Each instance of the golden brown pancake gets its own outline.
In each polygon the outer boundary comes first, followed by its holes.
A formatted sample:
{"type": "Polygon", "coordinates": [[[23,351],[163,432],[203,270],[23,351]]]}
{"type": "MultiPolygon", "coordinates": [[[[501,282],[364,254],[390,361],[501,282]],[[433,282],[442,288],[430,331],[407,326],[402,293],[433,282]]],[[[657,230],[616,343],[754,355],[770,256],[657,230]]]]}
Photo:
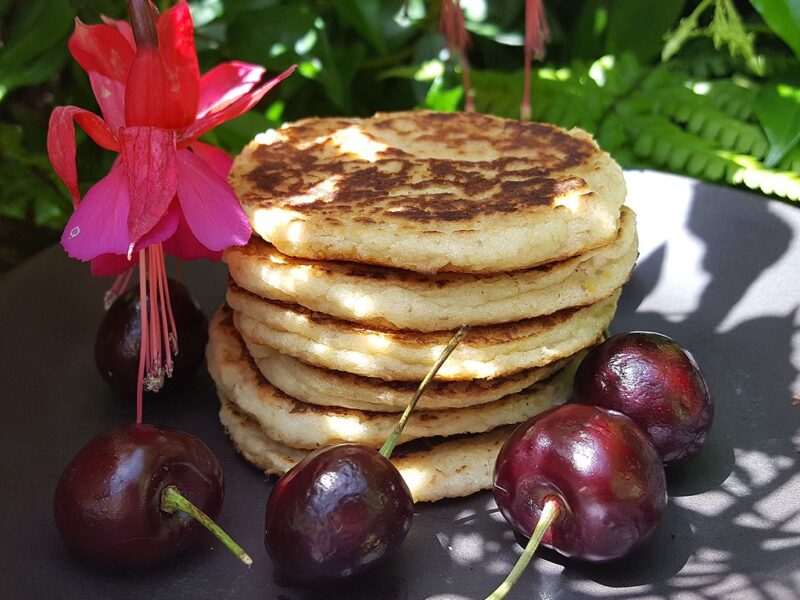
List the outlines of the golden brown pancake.
{"type": "MultiPolygon", "coordinates": [[[[384,443],[399,420],[400,412],[388,413],[306,403],[285,394],[265,380],[249,355],[232,322],[228,311],[220,310],[212,320],[209,331],[209,341],[206,353],[209,371],[216,384],[219,394],[252,416],[269,437],[281,443],[297,448],[315,448],[327,444],[351,441],[378,448],[384,443]]],[[[537,383],[529,388],[494,401],[465,408],[433,410],[414,410],[400,437],[401,442],[422,438],[484,432],[497,427],[520,422],[566,400],[571,391],[574,368],[565,368],[548,379],[537,383]]]]}
{"type": "Polygon", "coordinates": [[[516,272],[486,275],[447,273],[425,275],[405,270],[340,261],[319,261],[289,257],[254,235],[248,245],[228,249],[224,256],[233,279],[240,287],[265,298],[296,303],[306,308],[346,320],[383,328],[431,331],[456,328],[462,324],[481,325],[509,322],[551,313],[574,306],[582,306],[604,298],[627,281],[637,256],[636,224],[633,212],[623,206],[620,231],[612,243],[566,260],[516,272]]]}
{"type": "MultiPolygon", "coordinates": [[[[266,300],[249,293],[229,282],[227,302],[234,310],[234,321],[255,359],[261,358],[272,349],[319,367],[392,381],[421,381],[453,335],[453,331],[420,332],[409,330],[387,330],[362,326],[304,309],[298,305],[266,300]]],[[[473,327],[440,370],[438,377],[446,381],[494,378],[513,374],[531,368],[544,366],[572,355],[595,342],[613,319],[619,291],[590,306],[565,309],[554,314],[510,323],[473,327]]]]}
{"type": "MultiPolygon", "coordinates": [[[[429,501],[466,496],[491,487],[494,463],[502,445],[513,430],[513,426],[508,426],[477,435],[417,440],[396,447],[391,459],[407,483],[415,502],[429,501]]],[[[220,419],[237,450],[250,462],[269,475],[281,475],[303,459],[309,451],[291,447],[271,439],[247,413],[223,399],[220,414],[220,419]]]]}
{"type": "Polygon", "coordinates": [[[370,119],[316,118],[303,120],[258,136],[236,159],[229,179],[257,234],[287,255],[321,260],[342,260],[401,268],[424,273],[442,272],[495,273],[517,270],[571,257],[611,242],[616,234],[625,187],[621,169],[586,132],[576,129],[567,131],[551,125],[510,120],[476,113],[444,113],[414,111],[374,115],[370,119]]]}

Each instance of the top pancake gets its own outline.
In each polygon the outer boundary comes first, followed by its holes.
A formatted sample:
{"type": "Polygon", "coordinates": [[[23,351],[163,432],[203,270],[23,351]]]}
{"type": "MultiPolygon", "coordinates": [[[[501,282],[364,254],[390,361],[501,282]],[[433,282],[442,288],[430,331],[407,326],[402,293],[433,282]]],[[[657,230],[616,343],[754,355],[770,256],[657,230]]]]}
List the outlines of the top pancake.
{"type": "Polygon", "coordinates": [[[443,272],[496,273],[527,268],[576,255],[611,242],[616,234],[625,187],[621,169],[585,132],[577,129],[566,131],[550,125],[509,120],[475,113],[444,113],[415,111],[375,115],[371,118],[311,118],[257,136],[236,159],[229,179],[257,233],[289,256],[328,260],[343,260],[402,268],[423,273],[443,272]]]}

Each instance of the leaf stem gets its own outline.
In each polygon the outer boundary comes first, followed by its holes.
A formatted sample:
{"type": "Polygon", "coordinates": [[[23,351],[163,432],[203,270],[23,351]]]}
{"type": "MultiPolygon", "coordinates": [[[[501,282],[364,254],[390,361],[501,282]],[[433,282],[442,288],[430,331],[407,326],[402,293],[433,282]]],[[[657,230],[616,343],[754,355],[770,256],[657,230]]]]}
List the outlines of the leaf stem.
{"type": "Polygon", "coordinates": [[[402,415],[396,426],[379,451],[385,458],[389,459],[394,449],[410,415],[424,391],[447,359],[470,330],[470,325],[462,325],[444,349],[434,365],[426,375],[402,415]]]}
{"type": "Polygon", "coordinates": [[[549,498],[545,503],[539,520],[523,552],[511,571],[506,578],[496,590],[485,599],[488,600],[500,600],[504,598],[523,573],[538,547],[543,537],[551,525],[558,517],[560,513],[560,502],[553,498],[549,498]]]}
{"type": "Polygon", "coordinates": [[[179,510],[188,514],[203,525],[214,535],[235,555],[247,566],[251,566],[253,562],[250,556],[223,530],[207,515],[182,495],[175,486],[171,485],[166,487],[162,493],[161,504],[161,510],[167,513],[171,514],[179,510]]]}

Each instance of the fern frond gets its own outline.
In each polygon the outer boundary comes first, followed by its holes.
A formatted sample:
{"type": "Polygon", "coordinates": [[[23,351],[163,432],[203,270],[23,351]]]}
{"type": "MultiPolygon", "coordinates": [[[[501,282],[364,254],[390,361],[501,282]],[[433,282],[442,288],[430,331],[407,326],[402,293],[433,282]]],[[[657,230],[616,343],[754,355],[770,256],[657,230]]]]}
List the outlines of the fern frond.
{"type": "Polygon", "coordinates": [[[793,172],[769,169],[752,157],[715,148],[711,141],[694,135],[682,129],[663,117],[655,115],[642,115],[624,121],[624,125],[633,142],[633,149],[637,156],[669,170],[683,172],[693,176],[712,181],[724,180],[735,185],[741,184],[767,194],[774,194],[791,200],[800,201],[800,176],[793,172]]]}
{"type": "Polygon", "coordinates": [[[667,115],[677,122],[685,125],[687,130],[705,139],[716,142],[723,149],[742,154],[750,154],[759,159],[765,157],[769,147],[768,140],[760,127],[739,120],[716,108],[702,96],[685,87],[672,86],[659,91],[653,98],[653,105],[656,113],[667,115]]]}
{"type": "Polygon", "coordinates": [[[734,184],[743,184],[751,189],[760,191],[769,195],[774,195],[794,201],[800,201],[800,176],[797,172],[781,171],[764,167],[761,163],[748,156],[736,155],[729,156],[730,164],[725,178],[728,182],[734,184]]]}
{"type": "Polygon", "coordinates": [[[734,80],[726,79],[713,81],[701,81],[693,83],[692,88],[695,93],[705,96],[712,105],[732,118],[742,121],[750,121],[753,117],[753,105],[759,89],[754,85],[747,86],[734,80]]]}
{"type": "MultiPolygon", "coordinates": [[[[604,112],[613,100],[613,96],[604,91],[590,78],[585,70],[581,73],[566,69],[555,71],[548,69],[540,69],[533,72],[531,90],[533,119],[553,123],[567,128],[577,126],[590,131],[595,131],[604,112]]],[[[511,118],[519,118],[519,106],[522,95],[523,77],[522,72],[509,73],[477,70],[473,70],[472,77],[475,104],[477,110],[511,118]]]]}
{"type": "Polygon", "coordinates": [[[797,145],[788,152],[781,160],[778,166],[779,170],[787,171],[800,174],[800,145],[797,145]]]}

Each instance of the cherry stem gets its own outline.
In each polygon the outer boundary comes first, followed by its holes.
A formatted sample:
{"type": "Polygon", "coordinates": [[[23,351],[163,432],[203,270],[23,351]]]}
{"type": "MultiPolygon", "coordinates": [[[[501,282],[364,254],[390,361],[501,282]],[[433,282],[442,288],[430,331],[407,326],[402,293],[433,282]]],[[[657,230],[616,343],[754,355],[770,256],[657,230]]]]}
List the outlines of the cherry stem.
{"type": "Polygon", "coordinates": [[[546,500],[545,504],[536,527],[533,532],[524,550],[511,571],[501,585],[491,594],[485,600],[500,600],[505,597],[523,573],[538,547],[543,537],[551,525],[558,517],[561,510],[561,506],[558,500],[551,498],[546,500]]]}
{"type": "Polygon", "coordinates": [[[385,442],[379,451],[380,454],[389,459],[409,418],[419,399],[423,393],[440,369],[450,355],[471,329],[469,325],[462,325],[444,349],[434,365],[425,376],[394,429],[385,442]]]}
{"type": "Polygon", "coordinates": [[[178,510],[186,513],[199,522],[204,526],[214,535],[235,555],[247,566],[251,566],[253,562],[250,556],[223,530],[207,515],[182,495],[175,486],[171,485],[165,488],[162,493],[161,504],[161,510],[167,513],[171,514],[178,510]]]}

